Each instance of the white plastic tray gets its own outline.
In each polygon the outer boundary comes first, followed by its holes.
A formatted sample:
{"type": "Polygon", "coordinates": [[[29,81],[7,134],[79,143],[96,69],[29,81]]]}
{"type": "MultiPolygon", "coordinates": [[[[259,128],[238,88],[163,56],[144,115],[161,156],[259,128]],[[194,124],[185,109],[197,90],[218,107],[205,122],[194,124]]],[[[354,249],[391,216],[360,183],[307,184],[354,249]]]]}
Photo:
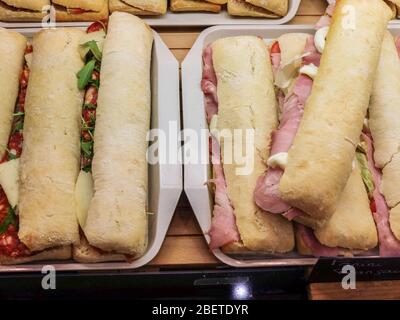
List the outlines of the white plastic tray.
{"type": "MultiPolygon", "coordinates": [[[[186,57],[182,65],[182,76],[183,118],[184,128],[196,131],[199,135],[208,128],[205,112],[204,98],[200,85],[202,77],[202,52],[204,47],[220,38],[242,35],[252,35],[261,37],[268,41],[275,39],[284,34],[297,32],[314,34],[315,30],[312,25],[289,25],[287,26],[226,26],[212,27],[203,31],[186,57]]],[[[210,239],[207,233],[210,229],[211,223],[213,199],[205,183],[210,179],[210,168],[203,160],[200,164],[190,163],[185,163],[184,172],[184,189],[208,244],[210,239]]],[[[218,249],[213,251],[214,255],[223,262],[233,267],[259,267],[305,265],[314,265],[318,259],[301,256],[295,253],[277,256],[252,253],[240,255],[227,255],[218,249]]],[[[209,151],[207,143],[204,148],[199,144],[197,149],[202,159],[207,159],[209,151]]],[[[390,26],[389,29],[396,35],[400,35],[400,26],[390,26]]],[[[190,144],[186,142],[184,153],[188,153],[190,144]]]]}
{"type": "MultiPolygon", "coordinates": [[[[149,242],[148,249],[145,255],[131,263],[125,262],[119,262],[88,264],[77,263],[73,261],[43,263],[43,262],[13,266],[0,266],[0,272],[26,272],[41,271],[43,264],[51,264],[58,270],[63,271],[72,270],[76,271],[91,270],[105,270],[134,269],[145,265],[151,261],[158,253],[164,240],[183,188],[182,183],[182,171],[179,136],[180,126],[179,68],[179,64],[166,45],[162,41],[158,34],[154,32],[154,43],[152,57],[152,107],[151,128],[160,128],[166,133],[166,150],[159,149],[159,153],[165,152],[168,156],[169,152],[176,152],[179,162],[171,164],[149,165],[149,212],[155,213],[149,216],[149,242]],[[170,122],[176,124],[177,133],[170,132],[169,127],[170,122]]],[[[30,39],[39,29],[20,29],[15,31],[19,31],[30,39]]]]}
{"type": "MultiPolygon", "coordinates": [[[[164,16],[147,17],[143,17],[144,22],[145,21],[151,26],[165,27],[170,26],[206,26],[234,24],[248,25],[253,24],[277,25],[286,23],[293,19],[298,10],[301,0],[289,0],[289,9],[287,15],[279,19],[257,18],[235,17],[229,15],[226,11],[226,9],[221,12],[216,14],[210,13],[183,12],[175,13],[168,11],[164,16]]],[[[34,22],[30,23],[12,22],[0,22],[0,27],[9,28],[31,28],[42,27],[41,23],[34,22]]],[[[71,27],[82,26],[86,27],[92,23],[88,22],[61,22],[56,24],[59,27],[71,27]]]]}

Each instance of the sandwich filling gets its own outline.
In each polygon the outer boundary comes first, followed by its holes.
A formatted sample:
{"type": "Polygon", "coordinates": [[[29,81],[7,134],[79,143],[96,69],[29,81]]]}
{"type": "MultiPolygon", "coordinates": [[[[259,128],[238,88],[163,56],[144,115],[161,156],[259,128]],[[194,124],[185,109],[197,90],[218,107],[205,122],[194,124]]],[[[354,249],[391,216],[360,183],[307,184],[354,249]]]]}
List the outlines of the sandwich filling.
{"type": "Polygon", "coordinates": [[[211,134],[209,138],[210,142],[210,156],[214,171],[214,177],[210,182],[215,186],[215,201],[211,227],[209,234],[211,239],[210,248],[215,249],[234,242],[240,241],[240,237],[232,204],[227,192],[227,186],[224,174],[223,164],[221,162],[220,145],[217,137],[212,132],[212,119],[218,115],[217,79],[213,65],[212,52],[212,46],[210,45],[203,51],[203,77],[201,85],[205,98],[205,104],[207,120],[211,130],[211,134]]]}
{"type": "MultiPolygon", "coordinates": [[[[300,69],[300,74],[291,88],[280,88],[278,94],[278,98],[280,113],[280,123],[278,129],[272,134],[271,156],[268,161],[269,169],[264,175],[260,177],[257,183],[254,194],[257,205],[265,211],[278,214],[282,214],[290,220],[303,213],[299,210],[293,208],[282,200],[280,196],[279,187],[280,180],[284,172],[284,166],[287,154],[292,145],[303,116],[305,103],[311,93],[313,82],[313,74],[307,70],[317,70],[320,64],[321,55],[317,50],[314,42],[314,38],[310,36],[307,41],[302,60],[302,66],[300,69]]],[[[271,46],[271,59],[275,78],[277,79],[279,73],[289,66],[281,66],[281,52],[278,40],[271,46]]]]}
{"type": "MultiPolygon", "coordinates": [[[[20,240],[18,235],[19,223],[16,206],[14,207],[10,204],[4,189],[0,187],[0,255],[14,258],[32,255],[30,251],[20,240]]],[[[12,161],[16,164],[22,153],[23,140],[24,112],[25,100],[29,78],[30,70],[28,63],[30,61],[32,52],[32,46],[28,44],[26,51],[25,59],[26,59],[20,78],[20,83],[19,92],[16,104],[12,128],[6,152],[1,160],[0,167],[5,164],[10,165],[12,161]]],[[[17,165],[15,173],[18,174],[18,167],[17,165]]]]}
{"type": "Polygon", "coordinates": [[[82,108],[81,141],[81,171],[78,177],[75,189],[75,198],[77,206],[78,221],[83,230],[86,220],[87,214],[93,194],[92,164],[94,153],[94,135],[98,94],[100,83],[100,71],[102,55],[102,48],[106,33],[106,24],[100,21],[92,24],[88,27],[86,36],[81,40],[80,51],[81,56],[85,59],[86,65],[77,73],[78,83],[78,89],[86,91],[82,108]]]}

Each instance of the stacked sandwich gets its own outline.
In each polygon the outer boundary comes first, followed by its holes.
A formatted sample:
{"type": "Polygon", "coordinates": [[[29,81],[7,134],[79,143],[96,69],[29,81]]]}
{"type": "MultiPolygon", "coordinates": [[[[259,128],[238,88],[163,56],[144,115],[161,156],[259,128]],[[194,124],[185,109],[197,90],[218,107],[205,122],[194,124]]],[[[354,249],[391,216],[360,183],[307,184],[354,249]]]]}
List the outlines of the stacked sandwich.
{"type": "Polygon", "coordinates": [[[219,13],[224,5],[227,5],[228,13],[231,15],[238,16],[259,17],[276,18],[281,17],[286,15],[288,11],[288,0],[271,0],[267,1],[263,0],[171,0],[171,10],[176,12],[185,11],[205,11],[219,13]]]}
{"type": "Polygon", "coordinates": [[[24,22],[29,21],[41,21],[55,11],[57,21],[92,21],[104,19],[108,18],[108,0],[27,0],[0,0],[0,20],[13,22],[18,21],[24,22]]]}
{"type": "Polygon", "coordinates": [[[260,38],[245,36],[220,39],[206,47],[203,54],[204,66],[202,85],[210,128],[211,158],[214,176],[210,183],[215,194],[214,210],[210,232],[212,249],[221,248],[226,252],[249,251],[280,253],[293,250],[296,242],[299,253],[323,256],[370,254],[379,245],[381,256],[400,256],[400,190],[399,121],[400,63],[395,40],[385,29],[393,14],[391,9],[383,0],[341,0],[327,8],[327,14],[318,22],[316,34],[285,34],[267,46],[260,38]],[[227,160],[227,149],[239,146],[254,160],[253,170],[243,173],[243,156],[227,160]],[[225,133],[234,130],[253,130],[254,140],[237,141],[225,133]],[[354,9],[354,19],[349,19],[348,6],[354,9]]]}
{"type": "Polygon", "coordinates": [[[149,128],[150,116],[150,65],[153,36],[149,27],[139,19],[127,13],[115,13],[110,17],[108,28],[102,23],[92,24],[87,31],[61,28],[40,31],[34,37],[31,45],[27,45],[27,40],[20,34],[0,28],[0,93],[1,97],[0,112],[0,151],[2,155],[0,168],[0,263],[13,264],[45,259],[70,259],[73,251],[76,260],[91,262],[139,257],[145,252],[147,245],[147,189],[146,134],[149,128]]]}

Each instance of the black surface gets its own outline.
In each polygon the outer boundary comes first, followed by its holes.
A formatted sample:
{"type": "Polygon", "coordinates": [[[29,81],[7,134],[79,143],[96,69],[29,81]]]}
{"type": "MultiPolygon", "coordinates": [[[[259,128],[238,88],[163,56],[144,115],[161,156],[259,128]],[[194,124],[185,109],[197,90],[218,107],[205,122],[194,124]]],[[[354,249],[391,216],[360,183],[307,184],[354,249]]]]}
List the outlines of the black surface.
{"type": "Polygon", "coordinates": [[[43,277],[41,273],[29,274],[6,274],[0,275],[0,299],[120,299],[188,299],[192,300],[211,299],[306,299],[306,291],[305,268],[286,268],[272,269],[244,269],[236,270],[232,269],[216,270],[142,272],[85,273],[57,272],[55,290],[44,290],[41,284],[43,277]]]}

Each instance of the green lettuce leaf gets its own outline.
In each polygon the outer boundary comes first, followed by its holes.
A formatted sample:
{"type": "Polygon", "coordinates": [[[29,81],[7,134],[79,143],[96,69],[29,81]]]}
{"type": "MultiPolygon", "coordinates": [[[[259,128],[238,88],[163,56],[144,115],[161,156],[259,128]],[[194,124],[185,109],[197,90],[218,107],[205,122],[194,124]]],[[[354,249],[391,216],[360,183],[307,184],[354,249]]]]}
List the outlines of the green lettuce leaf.
{"type": "Polygon", "coordinates": [[[366,187],[369,194],[371,195],[375,189],[375,185],[374,183],[372,174],[368,167],[368,161],[366,155],[362,152],[357,151],[356,153],[356,157],[361,170],[361,174],[364,184],[366,187]]]}
{"type": "Polygon", "coordinates": [[[0,234],[5,233],[10,225],[15,225],[16,223],[16,217],[14,209],[12,209],[11,206],[8,210],[8,214],[7,215],[0,226],[0,234]]]}

